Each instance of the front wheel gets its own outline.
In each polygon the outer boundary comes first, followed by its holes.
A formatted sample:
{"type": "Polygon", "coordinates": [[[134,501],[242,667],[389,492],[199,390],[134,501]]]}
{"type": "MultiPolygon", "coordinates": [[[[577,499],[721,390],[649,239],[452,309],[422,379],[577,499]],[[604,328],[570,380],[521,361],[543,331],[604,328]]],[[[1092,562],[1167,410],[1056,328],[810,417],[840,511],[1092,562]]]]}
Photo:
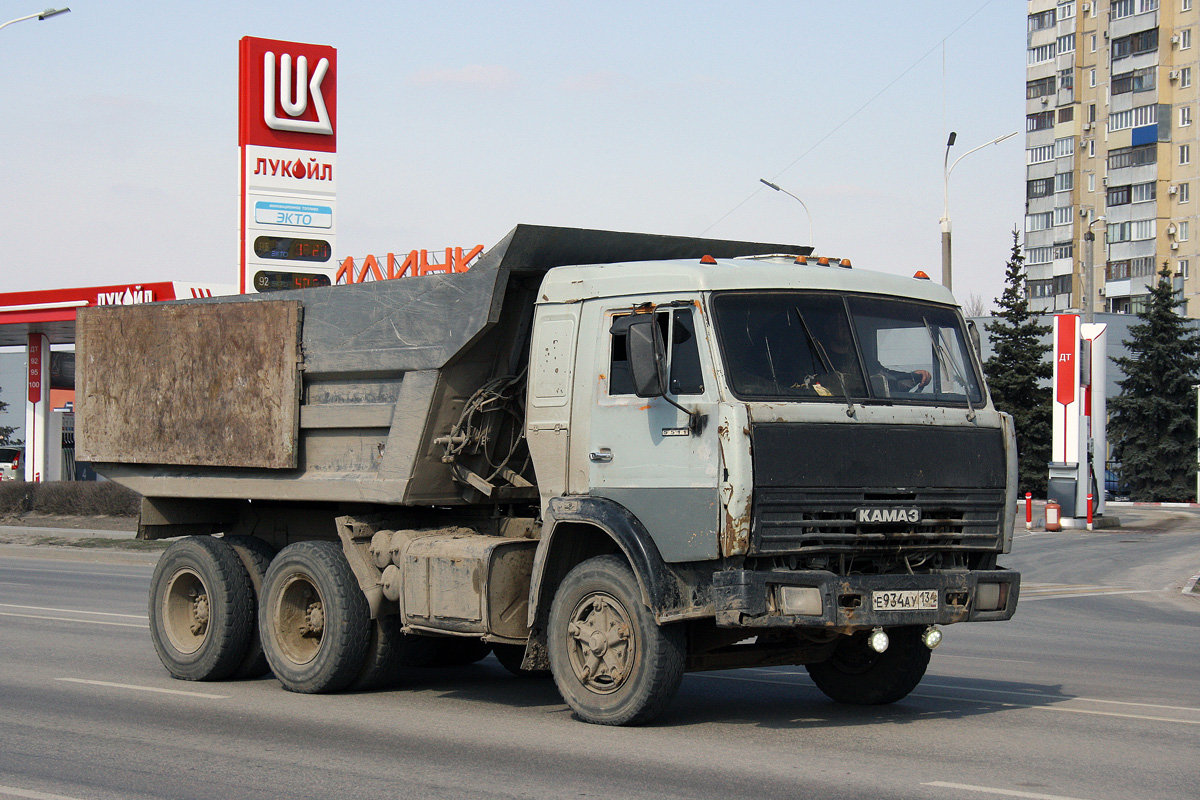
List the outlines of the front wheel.
{"type": "Polygon", "coordinates": [[[830,698],[840,703],[858,705],[883,705],[898,701],[913,691],[923,678],[932,652],[921,642],[921,627],[900,627],[887,630],[890,642],[884,653],[876,653],[867,643],[869,632],[861,631],[841,641],[827,661],[807,665],[806,669],[817,687],[830,698]]]}
{"type": "Polygon", "coordinates": [[[305,541],[290,545],[279,552],[265,575],[259,612],[259,625],[263,648],[271,669],[286,689],[301,693],[335,692],[350,686],[364,669],[370,645],[371,621],[367,600],[339,546],[330,541],[305,541]]]}
{"type": "Polygon", "coordinates": [[[548,643],[551,671],[563,699],[583,721],[608,725],[634,725],[649,722],[666,708],[682,682],[686,654],[684,630],[679,626],[658,626],[650,610],[643,604],[640,588],[628,563],[616,556],[599,556],[583,562],[569,572],[554,595],[549,618],[548,643]]]}

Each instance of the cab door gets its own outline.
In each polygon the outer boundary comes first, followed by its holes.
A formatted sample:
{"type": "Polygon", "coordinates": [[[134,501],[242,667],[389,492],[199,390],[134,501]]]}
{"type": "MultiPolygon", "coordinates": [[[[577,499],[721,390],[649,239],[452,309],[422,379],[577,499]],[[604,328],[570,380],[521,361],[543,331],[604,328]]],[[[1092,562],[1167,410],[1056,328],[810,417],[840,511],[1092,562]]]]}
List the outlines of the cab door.
{"type": "Polygon", "coordinates": [[[593,403],[586,435],[589,493],[613,500],[626,508],[646,526],[666,562],[675,562],[718,557],[718,524],[720,507],[718,491],[717,393],[711,352],[698,306],[692,303],[660,307],[652,312],[667,344],[668,392],[672,399],[698,416],[699,425],[689,426],[689,415],[662,398],[636,397],[629,367],[626,333],[619,321],[633,311],[629,306],[605,308],[598,317],[595,367],[593,403]]]}

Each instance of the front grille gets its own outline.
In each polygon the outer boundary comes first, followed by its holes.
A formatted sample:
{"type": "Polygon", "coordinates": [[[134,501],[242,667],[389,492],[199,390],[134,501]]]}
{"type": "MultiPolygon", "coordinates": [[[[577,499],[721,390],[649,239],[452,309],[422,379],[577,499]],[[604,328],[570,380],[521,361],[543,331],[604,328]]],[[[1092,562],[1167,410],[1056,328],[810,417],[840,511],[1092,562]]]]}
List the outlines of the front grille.
{"type": "Polygon", "coordinates": [[[752,552],[758,555],[801,554],[876,553],[924,550],[994,551],[999,547],[1005,499],[1004,491],[997,489],[955,489],[943,488],[901,493],[879,489],[828,488],[811,489],[758,489],[753,515],[752,552]],[[903,507],[920,509],[920,522],[858,523],[857,508],[903,507]]]}

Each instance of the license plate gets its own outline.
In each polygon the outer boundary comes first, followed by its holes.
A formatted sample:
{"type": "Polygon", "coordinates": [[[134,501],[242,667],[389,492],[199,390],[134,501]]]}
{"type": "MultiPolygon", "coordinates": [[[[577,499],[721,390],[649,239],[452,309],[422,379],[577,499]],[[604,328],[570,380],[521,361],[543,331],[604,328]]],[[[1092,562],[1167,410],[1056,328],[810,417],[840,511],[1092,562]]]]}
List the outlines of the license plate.
{"type": "Polygon", "coordinates": [[[905,590],[903,591],[877,591],[872,593],[872,608],[876,611],[921,611],[938,609],[938,590],[905,590]]]}

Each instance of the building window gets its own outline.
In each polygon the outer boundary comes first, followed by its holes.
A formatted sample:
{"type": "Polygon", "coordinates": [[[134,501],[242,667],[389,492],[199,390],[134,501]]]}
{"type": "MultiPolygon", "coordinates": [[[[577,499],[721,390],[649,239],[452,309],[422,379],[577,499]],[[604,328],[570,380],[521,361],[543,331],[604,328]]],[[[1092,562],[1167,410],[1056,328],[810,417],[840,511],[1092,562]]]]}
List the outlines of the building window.
{"type": "Polygon", "coordinates": [[[1183,67],[1180,71],[1180,84],[1181,88],[1186,88],[1191,86],[1192,71],[1190,67],[1183,67]]]}
{"type": "Polygon", "coordinates": [[[1180,127],[1186,127],[1191,125],[1191,110],[1189,106],[1183,106],[1179,108],[1179,123],[1180,127]]]}
{"type": "Polygon", "coordinates": [[[1180,33],[1180,37],[1179,41],[1181,50],[1190,49],[1191,47],[1191,28],[1187,29],[1183,29],[1180,33]]]}
{"type": "Polygon", "coordinates": [[[1073,242],[1066,242],[1064,243],[1058,243],[1053,246],[1053,257],[1055,260],[1066,259],[1071,259],[1073,256],[1073,242]]]}
{"type": "Polygon", "coordinates": [[[1030,66],[1051,61],[1056,57],[1056,46],[1054,42],[1049,44],[1029,49],[1028,52],[1027,62],[1030,66]]]}
{"type": "Polygon", "coordinates": [[[1185,203],[1190,201],[1190,183],[1182,183],[1178,185],[1178,202],[1185,203]]]}
{"type": "Polygon", "coordinates": [[[1181,259],[1177,261],[1177,272],[1186,280],[1189,276],[1189,261],[1186,259],[1181,259]]]}
{"type": "Polygon", "coordinates": [[[1075,34],[1071,33],[1057,38],[1056,44],[1057,50],[1059,54],[1073,52],[1075,51],[1075,34]]]}
{"type": "Polygon", "coordinates": [[[1123,280],[1129,278],[1130,263],[1129,260],[1110,261],[1106,266],[1105,278],[1109,281],[1123,280]]]}
{"type": "MultiPolygon", "coordinates": [[[[1109,151],[1107,165],[1109,170],[1146,165],[1156,162],[1157,145],[1152,143],[1135,147],[1119,148],[1109,151]]],[[[1187,144],[1182,146],[1186,148],[1187,144]]]]}
{"type": "Polygon", "coordinates": [[[1055,92],[1056,80],[1053,76],[1042,79],[1027,82],[1027,99],[1036,99],[1040,97],[1051,95],[1055,92]]]}
{"type": "Polygon", "coordinates": [[[1087,178],[1087,191],[1090,193],[1095,191],[1095,173],[1088,173],[1087,178]]]}
{"type": "Polygon", "coordinates": [[[1056,12],[1052,9],[1047,11],[1035,14],[1028,15],[1028,31],[1032,32],[1049,28],[1054,26],[1056,22],[1056,12]]]}
{"type": "Polygon", "coordinates": [[[1072,275],[1062,275],[1053,277],[1053,286],[1054,294],[1059,295],[1069,295],[1072,291],[1072,275]]]}
{"type": "Polygon", "coordinates": [[[1156,219],[1151,219],[1147,220],[1132,221],[1130,239],[1133,241],[1143,241],[1155,238],[1156,230],[1156,219]]]}
{"type": "Polygon", "coordinates": [[[1089,72],[1089,84],[1091,88],[1096,87],[1096,70],[1092,68],[1089,72]]]}
{"type": "Polygon", "coordinates": [[[1073,206],[1065,206],[1063,207],[1058,207],[1054,209],[1054,226],[1072,225],[1073,221],[1073,206]]]}
{"type": "Polygon", "coordinates": [[[1179,159],[1178,163],[1181,165],[1185,165],[1190,164],[1190,145],[1184,144],[1179,146],[1179,159]]]}
{"type": "Polygon", "coordinates": [[[1106,240],[1109,244],[1130,241],[1131,227],[1131,223],[1127,222],[1109,223],[1106,228],[1106,240]]]}
{"type": "Polygon", "coordinates": [[[1061,70],[1058,76],[1058,88],[1061,90],[1073,90],[1074,69],[1072,68],[1061,70]]]}
{"type": "Polygon", "coordinates": [[[1075,148],[1075,141],[1073,137],[1063,137],[1055,140],[1054,147],[1056,158],[1066,157],[1074,154],[1075,148]]]}
{"type": "Polygon", "coordinates": [[[1069,2],[1065,3],[1061,3],[1057,9],[1057,17],[1059,21],[1076,16],[1075,15],[1075,6],[1074,2],[1069,2]]]}
{"type": "Polygon", "coordinates": [[[1028,160],[1029,165],[1048,162],[1054,159],[1055,145],[1043,145],[1027,149],[1028,160]]]}
{"type": "MultiPolygon", "coordinates": [[[[1112,40],[1111,56],[1113,61],[1133,55],[1155,51],[1158,49],[1158,28],[1154,28],[1138,32],[1127,36],[1112,40]]],[[[1055,45],[1046,45],[1051,51],[1055,45]]],[[[1030,50],[1031,57],[1035,50],[1030,50]]],[[[1040,62],[1031,61],[1030,64],[1040,62]]],[[[1035,48],[1036,51],[1043,48],[1035,48]]]]}
{"type": "Polygon", "coordinates": [[[1138,14],[1145,13],[1158,9],[1159,5],[1159,0],[1138,0],[1138,14]]]}
{"type": "Polygon", "coordinates": [[[1035,199],[1049,196],[1054,192],[1054,178],[1041,178],[1027,181],[1027,199],[1035,199]]]}
{"type": "Polygon", "coordinates": [[[1097,36],[1093,33],[1090,37],[1090,52],[1095,53],[1097,48],[1097,36]]]}
{"type": "Polygon", "coordinates": [[[1135,184],[1130,187],[1131,202],[1137,203],[1140,202],[1153,201],[1156,197],[1156,182],[1147,182],[1145,183],[1135,184]]]}
{"type": "Polygon", "coordinates": [[[1050,262],[1052,253],[1052,247],[1034,247],[1026,249],[1026,260],[1028,264],[1045,264],[1050,262]]]}
{"type": "Polygon", "coordinates": [[[1148,276],[1154,274],[1155,268],[1153,255],[1146,257],[1140,257],[1131,259],[1128,263],[1128,272],[1127,277],[1139,277],[1148,276]]]}
{"type": "Polygon", "coordinates": [[[1157,123],[1159,105],[1151,104],[1137,107],[1124,111],[1110,113],[1108,124],[1108,128],[1110,132],[1157,123]]]}
{"type": "Polygon", "coordinates": [[[1177,227],[1176,240],[1182,242],[1189,240],[1189,222],[1185,220],[1177,223],[1177,227]]]}
{"type": "Polygon", "coordinates": [[[1055,123],[1055,110],[1051,110],[1027,115],[1027,132],[1049,129],[1053,127],[1055,123]]]}
{"type": "Polygon", "coordinates": [[[1106,195],[1106,207],[1110,207],[1127,204],[1131,202],[1131,188],[1128,184],[1121,186],[1109,186],[1106,195]]]}
{"type": "Polygon", "coordinates": [[[1113,0],[1111,4],[1110,13],[1110,19],[1114,20],[1119,19],[1134,15],[1136,12],[1135,0],[1113,0]]]}
{"type": "Polygon", "coordinates": [[[1181,11],[1190,11],[1192,8],[1192,0],[1182,0],[1181,11]]]}
{"type": "Polygon", "coordinates": [[[1089,140],[1088,145],[1088,157],[1091,158],[1095,157],[1095,140],[1089,140]]]}
{"type": "Polygon", "coordinates": [[[1114,95],[1132,92],[1149,91],[1156,88],[1156,68],[1151,67],[1131,71],[1113,76],[1110,83],[1110,93],[1114,95]]]}
{"type": "Polygon", "coordinates": [[[1031,232],[1049,229],[1053,223],[1053,215],[1050,211],[1042,213],[1030,214],[1026,216],[1026,231],[1031,232]]]}
{"type": "Polygon", "coordinates": [[[1073,180],[1074,172],[1064,172],[1062,173],[1057,173],[1054,178],[1054,192],[1064,192],[1074,190],[1073,180]]]}
{"type": "Polygon", "coordinates": [[[1058,109],[1057,116],[1057,122],[1060,123],[1069,122],[1073,120],[1074,105],[1070,105],[1058,109]]]}

